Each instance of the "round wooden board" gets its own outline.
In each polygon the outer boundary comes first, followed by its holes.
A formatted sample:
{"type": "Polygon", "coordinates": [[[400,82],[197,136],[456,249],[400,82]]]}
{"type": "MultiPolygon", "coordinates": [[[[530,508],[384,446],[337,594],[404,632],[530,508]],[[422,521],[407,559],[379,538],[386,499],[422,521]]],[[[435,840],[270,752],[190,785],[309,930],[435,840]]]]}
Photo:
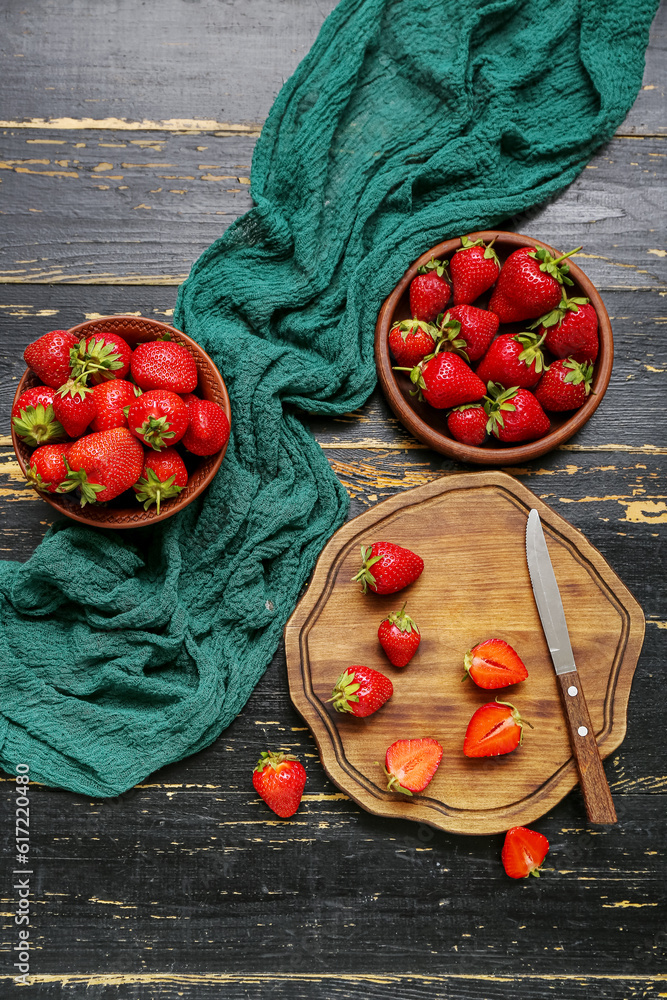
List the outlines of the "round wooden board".
{"type": "Polygon", "coordinates": [[[609,755],[625,738],[628,697],[645,630],[642,610],[597,550],[577,531],[511,476],[496,471],[449,476],[390,498],[343,526],[324,547],[308,589],[284,629],[291,699],[313,731],[327,775],[343,791],[369,812],[387,817],[417,820],[454,833],[490,834],[535,821],[578,783],[554,672],[532,593],[525,555],[525,525],[531,507],[540,513],[561,593],[575,657],[602,757],[609,755]],[[511,754],[498,758],[467,759],[462,752],[463,737],[473,712],[496,695],[515,704],[535,729],[526,728],[523,745],[511,754]],[[419,580],[397,595],[363,594],[351,579],[360,565],[360,545],[387,539],[421,554],[426,566],[419,580]],[[387,791],[383,765],[386,749],[396,739],[432,736],[444,746],[443,761],[425,792],[410,798],[387,791]],[[530,673],[527,681],[499,692],[482,691],[469,680],[462,684],[464,654],[475,643],[494,636],[505,639],[520,653],[530,673]],[[394,684],[394,696],[380,711],[364,720],[336,713],[326,701],[337,678],[346,667],[362,663],[386,673],[394,684]],[[386,614],[404,602],[423,633],[420,648],[406,669],[390,666],[377,640],[377,627],[386,614]]]}

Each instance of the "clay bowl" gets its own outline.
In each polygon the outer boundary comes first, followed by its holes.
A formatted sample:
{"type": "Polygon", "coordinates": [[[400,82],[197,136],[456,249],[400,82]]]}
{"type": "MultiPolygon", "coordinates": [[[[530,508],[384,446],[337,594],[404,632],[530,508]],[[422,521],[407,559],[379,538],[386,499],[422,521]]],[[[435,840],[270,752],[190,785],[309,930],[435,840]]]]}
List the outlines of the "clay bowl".
{"type": "MultiPolygon", "coordinates": [[[[460,443],[450,436],[446,423],[447,410],[438,410],[410,395],[411,384],[407,373],[394,371],[388,344],[389,333],[394,323],[410,317],[408,288],[419,268],[433,257],[448,259],[462,244],[458,237],[438,244],[421,255],[409,268],[381,308],[376,325],[375,340],[375,357],[380,384],[395,415],[415,437],[435,450],[461,462],[491,465],[508,465],[536,458],[565,442],[585,424],[599,405],[610,380],[613,361],[613,340],[610,321],[603,303],[593,284],[570,258],[570,275],[574,286],[567,286],[567,295],[588,297],[598,316],[600,348],[596,362],[590,396],[579,410],[562,413],[548,413],[552,426],[548,434],[538,440],[516,445],[505,445],[490,437],[484,446],[478,447],[460,443]]],[[[502,265],[511,252],[523,246],[545,247],[555,258],[561,254],[541,241],[523,235],[500,231],[483,231],[469,234],[471,239],[495,240],[494,246],[502,265]]],[[[517,333],[533,320],[517,324],[501,324],[500,333],[517,333]]],[[[487,292],[475,305],[486,308],[491,293],[487,292]]]]}
{"type": "MultiPolygon", "coordinates": [[[[106,504],[88,504],[82,508],[77,495],[40,493],[41,497],[57,511],[83,524],[112,529],[128,529],[157,523],[182,510],[204,491],[218,471],[225,453],[226,446],[216,453],[202,458],[193,455],[177,445],[188,469],[189,481],[178,496],[162,503],[159,515],[153,505],[146,512],[130,490],[106,504]]],[[[196,392],[200,397],[217,403],[223,408],[231,423],[231,408],[225,384],[218,370],[208,355],[187,335],[163,323],[140,317],[122,315],[106,317],[80,324],[70,329],[74,334],[87,337],[105,331],[112,331],[123,337],[132,348],[140,343],[152,340],[168,332],[173,340],[187,347],[195,358],[199,376],[196,392]]],[[[16,436],[12,427],[13,446],[22,472],[26,473],[32,451],[16,436]]],[[[40,383],[38,377],[28,368],[19,382],[13,402],[27,389],[40,383]]]]}

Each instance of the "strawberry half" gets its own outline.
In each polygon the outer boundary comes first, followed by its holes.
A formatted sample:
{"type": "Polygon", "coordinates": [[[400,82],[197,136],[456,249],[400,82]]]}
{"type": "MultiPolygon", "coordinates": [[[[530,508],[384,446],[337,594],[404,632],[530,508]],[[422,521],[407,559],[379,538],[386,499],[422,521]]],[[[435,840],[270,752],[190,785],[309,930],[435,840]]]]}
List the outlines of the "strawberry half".
{"type": "Polygon", "coordinates": [[[360,718],[366,717],[374,713],[386,703],[393,694],[393,685],[390,679],[380,672],[362,665],[350,667],[340,675],[332,691],[332,696],[327,700],[333,703],[333,708],[339,713],[348,713],[360,718]]]}
{"type": "Polygon", "coordinates": [[[525,680],[528,676],[528,671],[515,650],[504,640],[493,638],[478,644],[465,654],[464,663],[465,672],[462,680],[466,680],[468,676],[480,687],[486,689],[493,689],[505,687],[525,680]]]}
{"type": "Polygon", "coordinates": [[[450,285],[446,279],[447,271],[447,262],[432,258],[428,263],[419,268],[417,275],[411,282],[409,291],[410,309],[413,317],[428,323],[433,322],[443,310],[449,300],[451,292],[450,285]]]}
{"type": "Polygon", "coordinates": [[[425,789],[433,777],[442,758],[443,748],[435,739],[429,738],[398,740],[387,749],[385,763],[385,772],[389,780],[387,786],[388,790],[410,795],[421,792],[425,789]]]}
{"type": "Polygon", "coordinates": [[[453,301],[455,306],[471,303],[491,287],[497,281],[500,271],[500,264],[492,243],[487,245],[481,240],[472,241],[464,235],[461,239],[461,248],[456,251],[450,261],[450,269],[453,292],[453,301]]]}
{"type": "Polygon", "coordinates": [[[399,611],[390,613],[381,623],[378,630],[378,639],[390,662],[396,667],[405,667],[410,661],[416,652],[421,640],[420,631],[413,619],[405,613],[405,603],[399,611]]]}
{"type": "Polygon", "coordinates": [[[262,752],[253,774],[252,782],[255,789],[272,811],[282,818],[288,818],[296,812],[300,803],[306,781],[306,772],[303,766],[295,756],[286,753],[269,751],[262,752]]]}
{"type": "Polygon", "coordinates": [[[538,832],[522,827],[514,827],[507,831],[501,855],[502,862],[506,873],[509,877],[517,879],[527,877],[531,875],[540,876],[539,868],[543,862],[549,850],[549,843],[546,837],[538,832]]]}
{"type": "Polygon", "coordinates": [[[369,546],[361,546],[362,567],[352,579],[361,583],[362,592],[366,593],[368,589],[380,594],[388,594],[397,592],[415,581],[422,573],[424,566],[423,559],[410,550],[390,542],[381,541],[369,546]]]}
{"type": "Polygon", "coordinates": [[[505,755],[518,747],[522,741],[524,721],[513,704],[496,700],[480,707],[473,715],[468,725],[464,740],[463,752],[469,758],[505,755]]]}

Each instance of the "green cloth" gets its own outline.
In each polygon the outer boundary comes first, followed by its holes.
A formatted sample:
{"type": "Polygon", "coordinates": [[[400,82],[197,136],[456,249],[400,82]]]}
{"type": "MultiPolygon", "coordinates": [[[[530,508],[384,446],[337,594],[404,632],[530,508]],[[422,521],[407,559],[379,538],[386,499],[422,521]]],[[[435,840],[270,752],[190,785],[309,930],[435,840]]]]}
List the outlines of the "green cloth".
{"type": "Polygon", "coordinates": [[[349,500],[297,411],[335,415],[359,408],[374,387],[373,330],[380,305],[413,258],[440,240],[499,223],[553,196],[571,182],[624,118],[640,86],[654,0],[344,0],[325,23],[312,50],[279,94],[254,153],[251,192],[256,205],[203,254],[180,290],[174,320],[209,352],[226,378],[232,401],[232,438],[221,470],[205,497],[152,531],[119,535],[58,521],[25,565],[5,561],[0,568],[1,712],[0,761],[7,770],[26,761],[34,779],[94,796],[117,795],[159,767],[209,745],[241,710],[279,643],[282,630],[325,542],[346,517],[349,500]]]}

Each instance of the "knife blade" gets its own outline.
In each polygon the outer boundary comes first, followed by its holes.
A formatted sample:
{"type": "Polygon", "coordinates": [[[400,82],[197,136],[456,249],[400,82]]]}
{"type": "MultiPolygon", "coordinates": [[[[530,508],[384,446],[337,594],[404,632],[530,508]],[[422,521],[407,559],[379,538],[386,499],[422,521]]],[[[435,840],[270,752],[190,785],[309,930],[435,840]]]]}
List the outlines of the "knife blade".
{"type": "Polygon", "coordinates": [[[618,821],[587,707],[580,678],[574,659],[561,598],[538,511],[533,508],[529,514],[526,531],[526,551],[528,567],[535,601],[556,674],[573,752],[576,762],[588,817],[592,824],[610,824],[618,821]]]}

